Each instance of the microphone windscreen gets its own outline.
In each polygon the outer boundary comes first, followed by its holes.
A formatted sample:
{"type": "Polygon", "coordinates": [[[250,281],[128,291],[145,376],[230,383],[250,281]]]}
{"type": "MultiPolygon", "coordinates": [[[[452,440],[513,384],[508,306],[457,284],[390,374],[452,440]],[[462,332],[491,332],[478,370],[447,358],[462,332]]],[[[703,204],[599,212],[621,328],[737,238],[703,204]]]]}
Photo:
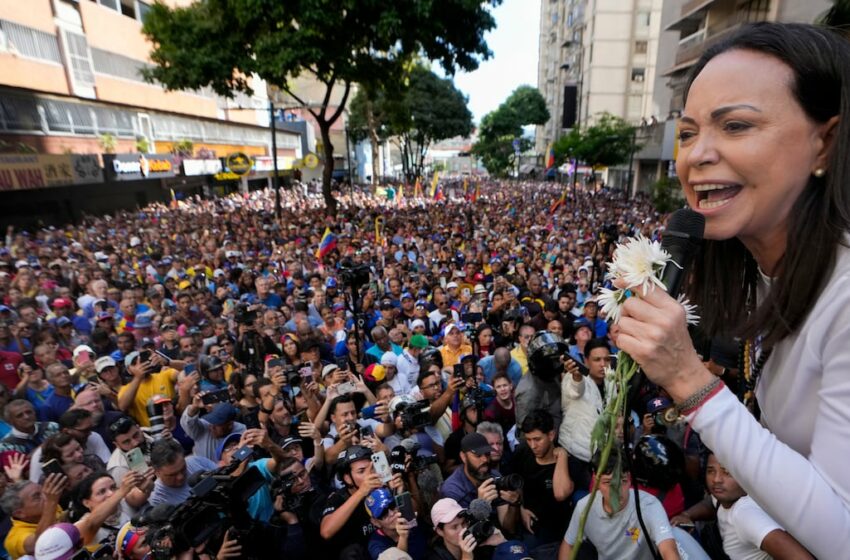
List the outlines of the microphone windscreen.
{"type": "Polygon", "coordinates": [[[694,238],[702,239],[704,235],[705,223],[705,216],[691,209],[684,208],[676,211],[672,214],[668,220],[665,232],[675,232],[687,235],[694,238]]]}
{"type": "Polygon", "coordinates": [[[421,471],[417,479],[420,489],[425,495],[435,495],[441,482],[431,469],[426,469],[421,471]]]}
{"type": "Polygon", "coordinates": [[[419,447],[419,443],[415,440],[411,438],[404,438],[399,444],[406,449],[409,454],[419,447]]]}
{"type": "Polygon", "coordinates": [[[477,520],[483,520],[489,518],[492,512],[492,507],[487,501],[480,499],[473,499],[468,508],[469,513],[477,520]]]}

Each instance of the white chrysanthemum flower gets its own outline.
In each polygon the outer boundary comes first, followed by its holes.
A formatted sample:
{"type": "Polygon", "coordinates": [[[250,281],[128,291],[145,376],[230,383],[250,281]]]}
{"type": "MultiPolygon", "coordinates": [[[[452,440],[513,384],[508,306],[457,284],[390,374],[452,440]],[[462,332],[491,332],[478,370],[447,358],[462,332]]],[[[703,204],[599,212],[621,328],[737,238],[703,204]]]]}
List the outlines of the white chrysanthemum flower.
{"type": "Polygon", "coordinates": [[[691,304],[684,294],[680,294],[677,299],[677,300],[683,307],[686,313],[686,320],[687,324],[695,326],[699,324],[700,318],[697,312],[697,307],[695,304],[691,304]]]}
{"type": "Polygon", "coordinates": [[[606,366],[604,370],[604,379],[603,383],[604,385],[605,399],[606,403],[616,400],[619,386],[617,374],[616,370],[606,366]]]}
{"type": "Polygon", "coordinates": [[[606,288],[600,288],[599,294],[597,300],[602,315],[613,324],[618,324],[622,311],[622,304],[626,298],[626,294],[625,290],[619,289],[613,290],[606,288]]]}
{"type": "Polygon", "coordinates": [[[619,245],[615,251],[613,261],[608,267],[610,277],[620,278],[626,281],[627,287],[633,289],[640,288],[644,295],[656,286],[667,289],[659,278],[660,273],[667,264],[671,257],[661,246],[659,242],[650,240],[641,235],[619,245]]]}

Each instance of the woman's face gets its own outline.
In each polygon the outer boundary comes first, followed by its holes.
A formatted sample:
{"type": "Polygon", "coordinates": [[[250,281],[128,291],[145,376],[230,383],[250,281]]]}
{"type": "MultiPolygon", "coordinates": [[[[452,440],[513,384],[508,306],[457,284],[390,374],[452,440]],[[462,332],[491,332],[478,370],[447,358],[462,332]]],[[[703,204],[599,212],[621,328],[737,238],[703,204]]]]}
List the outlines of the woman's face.
{"type": "Polygon", "coordinates": [[[116,485],[113,479],[109,476],[105,476],[100,478],[93,484],[90,497],[82,502],[84,506],[91,511],[98,505],[102,503],[112,496],[116,490],[116,485]]]}
{"type": "Polygon", "coordinates": [[[75,440],[73,440],[69,443],[61,448],[61,458],[63,464],[82,463],[84,456],[82,446],[75,440]]]}
{"type": "Polygon", "coordinates": [[[751,248],[778,242],[783,245],[790,211],[816,168],[825,167],[829,141],[828,126],[816,123],[807,116],[792,93],[794,78],[792,70],[776,58],[752,51],[736,50],[720,54],[708,63],[692,84],[681,121],[677,168],[689,206],[706,216],[705,238],[726,239],[738,237],[751,248]]]}
{"type": "Polygon", "coordinates": [[[490,329],[486,329],[481,331],[479,335],[479,342],[481,346],[487,347],[491,344],[493,337],[492,331],[490,329]]]}

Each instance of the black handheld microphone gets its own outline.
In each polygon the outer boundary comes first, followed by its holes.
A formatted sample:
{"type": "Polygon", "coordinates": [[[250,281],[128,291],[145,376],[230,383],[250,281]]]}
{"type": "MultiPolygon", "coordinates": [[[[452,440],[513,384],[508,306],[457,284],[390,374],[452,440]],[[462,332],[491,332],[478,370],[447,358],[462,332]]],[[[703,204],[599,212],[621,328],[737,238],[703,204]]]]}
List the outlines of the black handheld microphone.
{"type": "MultiPolygon", "coordinates": [[[[684,280],[687,276],[689,268],[695,256],[698,252],[703,238],[705,226],[705,217],[701,214],[690,209],[681,209],[674,212],[669,218],[666,230],[662,235],[661,247],[671,255],[671,260],[664,269],[661,280],[667,288],[667,292],[675,299],[679,294],[684,280]]],[[[636,399],[644,382],[645,377],[639,369],[637,373],[631,380],[628,397],[628,404],[630,409],[635,409],[636,399]]]]}
{"type": "Polygon", "coordinates": [[[666,230],[662,235],[661,247],[671,255],[673,261],[668,263],[663,273],[661,280],[667,288],[668,293],[674,298],[678,296],[684,279],[695,255],[698,251],[703,238],[705,226],[705,217],[701,214],[690,209],[679,209],[670,216],[666,230]]]}

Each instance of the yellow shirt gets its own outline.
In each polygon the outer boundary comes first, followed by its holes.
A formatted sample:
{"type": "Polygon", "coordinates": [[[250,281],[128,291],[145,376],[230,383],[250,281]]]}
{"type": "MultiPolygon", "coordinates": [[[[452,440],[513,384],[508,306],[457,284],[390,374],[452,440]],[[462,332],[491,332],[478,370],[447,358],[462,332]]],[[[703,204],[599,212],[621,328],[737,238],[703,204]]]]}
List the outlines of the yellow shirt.
{"type": "MultiPolygon", "coordinates": [[[[136,393],[135,398],[127,412],[143,427],[150,427],[150,422],[146,407],[149,400],[155,395],[165,395],[170,398],[174,397],[175,393],[174,389],[177,371],[171,368],[165,368],[161,371],[147,376],[140,384],[136,393]]],[[[119,400],[129,389],[129,384],[121,387],[118,394],[119,400]]]]}
{"type": "Polygon", "coordinates": [[[472,348],[470,344],[465,343],[460,345],[457,351],[452,350],[448,345],[443,345],[440,347],[440,351],[443,361],[443,368],[448,368],[452,367],[459,362],[461,356],[472,353],[472,348]]]}
{"type": "Polygon", "coordinates": [[[528,359],[526,354],[521,347],[517,346],[510,353],[513,359],[517,361],[521,367],[523,376],[528,372],[528,359]]]}
{"type": "MultiPolygon", "coordinates": [[[[4,542],[4,546],[10,557],[14,560],[27,554],[24,548],[24,542],[30,536],[36,534],[38,523],[31,523],[20,520],[13,517],[11,528],[4,542]]],[[[57,507],[56,519],[58,522],[62,513],[61,508],[57,507]]]]}

